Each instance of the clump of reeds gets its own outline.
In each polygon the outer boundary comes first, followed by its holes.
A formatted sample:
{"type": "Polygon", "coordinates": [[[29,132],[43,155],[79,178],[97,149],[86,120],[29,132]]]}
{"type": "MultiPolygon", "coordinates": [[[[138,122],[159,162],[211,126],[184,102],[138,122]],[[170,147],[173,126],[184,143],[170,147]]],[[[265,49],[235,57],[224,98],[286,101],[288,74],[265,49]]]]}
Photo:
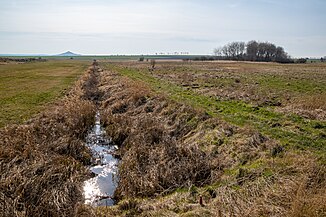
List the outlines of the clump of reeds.
{"type": "Polygon", "coordinates": [[[128,151],[124,154],[119,171],[119,176],[120,180],[118,189],[116,193],[117,197],[148,196],[152,196],[157,194],[166,193],[182,187],[188,187],[192,185],[201,186],[210,182],[212,168],[210,156],[201,151],[198,147],[192,146],[178,145],[172,141],[167,142],[167,141],[153,146],[142,143],[135,142],[128,151]]]}

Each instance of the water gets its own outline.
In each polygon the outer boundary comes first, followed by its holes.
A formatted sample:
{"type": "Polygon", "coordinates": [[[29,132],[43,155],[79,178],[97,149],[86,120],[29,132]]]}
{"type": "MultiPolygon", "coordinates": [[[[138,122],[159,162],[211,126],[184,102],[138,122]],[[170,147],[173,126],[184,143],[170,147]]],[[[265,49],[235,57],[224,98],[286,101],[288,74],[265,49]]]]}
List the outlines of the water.
{"type": "Polygon", "coordinates": [[[95,206],[110,206],[114,204],[112,197],[117,186],[117,166],[118,160],[111,154],[118,148],[110,144],[110,140],[106,136],[105,132],[100,123],[100,116],[97,112],[95,125],[88,135],[86,139],[87,145],[91,149],[93,154],[94,164],[90,169],[92,173],[96,176],[84,182],[84,187],[85,203],[95,206]]]}

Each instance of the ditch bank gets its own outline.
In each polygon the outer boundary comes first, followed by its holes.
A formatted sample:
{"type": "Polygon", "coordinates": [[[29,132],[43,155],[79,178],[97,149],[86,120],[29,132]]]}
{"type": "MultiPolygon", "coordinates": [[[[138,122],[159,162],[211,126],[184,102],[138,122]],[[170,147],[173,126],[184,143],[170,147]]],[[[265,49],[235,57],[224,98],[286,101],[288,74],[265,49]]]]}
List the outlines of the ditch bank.
{"type": "Polygon", "coordinates": [[[92,154],[89,148],[85,144],[85,138],[90,128],[94,125],[96,113],[96,102],[100,95],[97,89],[98,82],[96,66],[92,66],[76,83],[72,89],[61,99],[47,107],[44,112],[22,125],[10,125],[0,129],[0,216],[79,216],[83,215],[90,216],[94,214],[92,208],[84,205],[83,184],[86,178],[91,176],[88,167],[92,161],[92,154]]]}
{"type": "Polygon", "coordinates": [[[112,140],[113,145],[119,147],[118,153],[121,159],[118,172],[119,177],[118,186],[114,196],[118,200],[133,197],[151,197],[159,194],[173,192],[176,188],[195,186],[201,186],[210,183],[211,178],[215,175],[211,172],[218,167],[218,163],[214,160],[210,154],[204,151],[194,142],[185,142],[186,138],[188,137],[192,130],[196,129],[199,122],[203,122],[211,118],[205,112],[193,109],[181,104],[173,102],[164,97],[153,92],[145,85],[139,82],[134,82],[111,71],[103,71],[101,75],[101,82],[99,88],[103,94],[101,107],[103,123],[107,133],[112,140]]]}
{"type": "Polygon", "coordinates": [[[117,168],[118,160],[114,157],[117,147],[111,143],[111,139],[107,135],[101,123],[100,107],[103,94],[99,89],[101,78],[100,72],[102,71],[98,66],[98,62],[94,61],[89,79],[85,83],[86,97],[96,104],[96,112],[94,125],[88,133],[86,137],[86,145],[92,153],[92,164],[89,168],[93,176],[85,181],[83,186],[85,203],[94,207],[99,206],[112,206],[115,202],[113,197],[117,184],[118,179],[117,174],[117,168]]]}

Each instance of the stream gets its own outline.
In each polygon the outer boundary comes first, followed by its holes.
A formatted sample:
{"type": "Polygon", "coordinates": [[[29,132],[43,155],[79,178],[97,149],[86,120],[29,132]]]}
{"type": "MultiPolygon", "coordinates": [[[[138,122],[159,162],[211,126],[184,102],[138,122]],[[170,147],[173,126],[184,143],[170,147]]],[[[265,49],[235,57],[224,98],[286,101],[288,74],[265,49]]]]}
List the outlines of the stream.
{"type": "Polygon", "coordinates": [[[110,139],[107,138],[105,131],[102,127],[100,121],[100,115],[98,111],[95,117],[96,121],[94,126],[92,130],[87,134],[86,140],[87,146],[91,149],[93,156],[93,163],[89,170],[94,174],[94,177],[89,179],[84,182],[84,189],[85,203],[94,206],[111,206],[114,204],[114,200],[112,198],[115,190],[117,186],[117,167],[118,161],[112,154],[118,147],[111,145],[110,139]]]}

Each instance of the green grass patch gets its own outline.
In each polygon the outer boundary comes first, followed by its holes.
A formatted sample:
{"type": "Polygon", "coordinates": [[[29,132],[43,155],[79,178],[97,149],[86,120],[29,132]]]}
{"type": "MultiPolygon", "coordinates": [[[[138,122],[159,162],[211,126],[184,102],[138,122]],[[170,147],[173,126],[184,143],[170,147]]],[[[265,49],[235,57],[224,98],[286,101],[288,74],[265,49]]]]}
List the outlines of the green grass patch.
{"type": "Polygon", "coordinates": [[[278,76],[266,75],[264,76],[260,76],[256,79],[262,87],[267,91],[271,90],[272,89],[277,91],[288,92],[290,91],[294,93],[303,94],[307,94],[311,93],[314,94],[320,92],[326,92],[326,84],[324,80],[319,81],[317,80],[310,80],[302,78],[294,78],[278,76]]]}
{"type": "Polygon", "coordinates": [[[87,68],[89,64],[88,62],[72,61],[51,61],[45,62],[19,64],[14,64],[0,65],[0,127],[13,123],[21,123],[25,121],[35,114],[41,111],[43,105],[54,100],[58,97],[62,96],[65,91],[87,68]]]}

